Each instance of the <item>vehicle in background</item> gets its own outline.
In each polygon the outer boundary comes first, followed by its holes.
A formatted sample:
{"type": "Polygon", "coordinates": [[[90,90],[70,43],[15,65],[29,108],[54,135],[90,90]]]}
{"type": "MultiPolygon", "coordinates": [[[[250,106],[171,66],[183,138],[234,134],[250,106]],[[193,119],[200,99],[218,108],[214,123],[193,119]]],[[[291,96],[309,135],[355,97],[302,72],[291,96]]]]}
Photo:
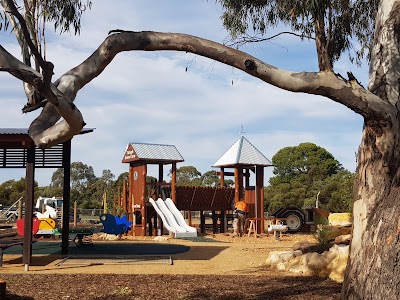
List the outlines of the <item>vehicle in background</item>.
{"type": "Polygon", "coordinates": [[[48,213],[50,218],[60,220],[62,215],[63,199],[62,197],[39,197],[36,202],[35,209],[35,214],[38,218],[39,217],[43,214],[48,213]]]}
{"type": "Polygon", "coordinates": [[[283,218],[287,219],[283,222],[288,226],[288,232],[297,232],[301,231],[305,232],[309,232],[315,224],[316,218],[319,215],[327,219],[329,212],[323,209],[310,207],[303,210],[296,208],[281,208],[270,215],[277,218],[283,218]]]}
{"type": "MultiPolygon", "coordinates": [[[[3,205],[1,205],[0,214],[0,220],[2,220],[11,223],[15,222],[18,218],[18,213],[19,215],[18,209],[19,205],[23,204],[19,202],[22,201],[22,197],[10,206],[8,207],[3,207],[3,205]]],[[[22,215],[24,214],[24,210],[22,207],[22,215]]]]}

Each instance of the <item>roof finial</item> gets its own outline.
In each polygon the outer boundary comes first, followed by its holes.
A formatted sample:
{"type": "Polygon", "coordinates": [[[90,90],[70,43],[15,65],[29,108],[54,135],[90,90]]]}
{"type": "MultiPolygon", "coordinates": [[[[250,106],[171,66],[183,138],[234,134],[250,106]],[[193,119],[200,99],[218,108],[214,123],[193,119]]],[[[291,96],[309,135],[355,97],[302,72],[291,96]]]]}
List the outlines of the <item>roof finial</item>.
{"type": "Polygon", "coordinates": [[[239,133],[242,137],[243,135],[245,132],[244,133],[243,123],[241,126],[241,129],[239,133]]]}

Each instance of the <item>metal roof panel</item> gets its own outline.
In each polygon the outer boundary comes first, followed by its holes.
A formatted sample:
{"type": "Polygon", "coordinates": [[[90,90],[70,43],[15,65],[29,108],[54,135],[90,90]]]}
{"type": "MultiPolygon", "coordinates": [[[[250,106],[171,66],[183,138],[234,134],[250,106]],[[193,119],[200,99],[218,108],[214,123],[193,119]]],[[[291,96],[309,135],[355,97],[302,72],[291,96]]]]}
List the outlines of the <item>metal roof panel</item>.
{"type": "Polygon", "coordinates": [[[143,143],[139,143],[133,142],[128,145],[132,146],[137,155],[137,160],[161,160],[165,161],[180,162],[185,160],[183,158],[177,149],[174,145],[157,144],[143,143]]]}
{"type": "Polygon", "coordinates": [[[235,143],[212,167],[218,167],[238,165],[250,165],[271,166],[272,162],[267,158],[252,144],[242,135],[235,143]]]}

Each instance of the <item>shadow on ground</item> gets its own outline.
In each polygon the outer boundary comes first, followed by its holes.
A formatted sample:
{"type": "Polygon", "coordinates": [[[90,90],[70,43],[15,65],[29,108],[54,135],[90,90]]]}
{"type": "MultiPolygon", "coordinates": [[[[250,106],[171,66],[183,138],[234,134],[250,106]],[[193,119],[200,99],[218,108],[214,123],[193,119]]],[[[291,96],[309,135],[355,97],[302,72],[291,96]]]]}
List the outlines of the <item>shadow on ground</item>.
{"type": "MultiPolygon", "coordinates": [[[[93,245],[85,245],[69,248],[69,254],[78,257],[81,255],[86,257],[93,256],[107,256],[111,258],[114,256],[145,255],[169,255],[176,259],[205,260],[210,260],[228,247],[222,246],[190,246],[175,244],[168,244],[145,242],[113,242],[94,242],[93,245]],[[196,251],[195,257],[184,254],[190,252],[196,251]],[[179,254],[179,258],[174,257],[179,254]]],[[[60,242],[38,242],[33,245],[31,266],[45,266],[57,260],[64,258],[66,256],[61,254],[60,242]]],[[[7,264],[22,264],[22,251],[22,247],[14,247],[4,251],[5,254],[20,255],[20,256],[6,261],[7,264]]]]}

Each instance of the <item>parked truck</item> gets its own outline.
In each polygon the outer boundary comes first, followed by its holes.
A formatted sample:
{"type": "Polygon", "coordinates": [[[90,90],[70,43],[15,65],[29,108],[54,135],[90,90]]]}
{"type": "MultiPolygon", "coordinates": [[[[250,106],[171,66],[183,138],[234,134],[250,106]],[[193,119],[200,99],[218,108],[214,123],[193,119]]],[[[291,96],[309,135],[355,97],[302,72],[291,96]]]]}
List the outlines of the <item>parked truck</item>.
{"type": "Polygon", "coordinates": [[[49,217],[53,219],[61,219],[62,214],[62,210],[63,198],[61,197],[39,197],[36,202],[35,209],[37,213],[45,213],[46,211],[49,213],[49,217]]]}
{"type": "Polygon", "coordinates": [[[279,209],[271,215],[277,218],[284,218],[286,219],[284,223],[288,226],[288,231],[291,232],[306,231],[310,231],[311,227],[315,224],[316,209],[311,207],[312,208],[307,208],[303,210],[296,208],[283,208],[279,209]]]}

